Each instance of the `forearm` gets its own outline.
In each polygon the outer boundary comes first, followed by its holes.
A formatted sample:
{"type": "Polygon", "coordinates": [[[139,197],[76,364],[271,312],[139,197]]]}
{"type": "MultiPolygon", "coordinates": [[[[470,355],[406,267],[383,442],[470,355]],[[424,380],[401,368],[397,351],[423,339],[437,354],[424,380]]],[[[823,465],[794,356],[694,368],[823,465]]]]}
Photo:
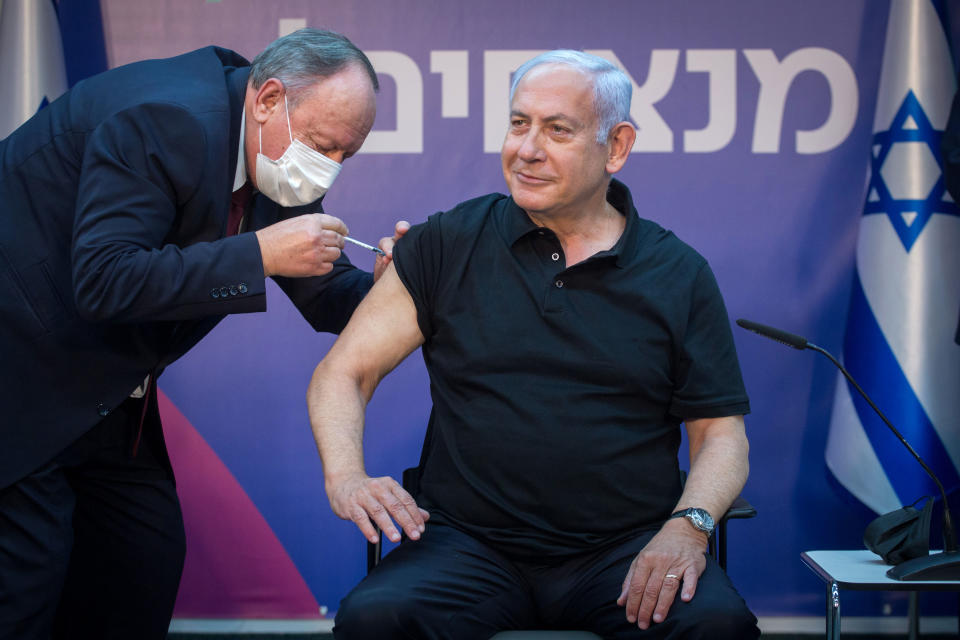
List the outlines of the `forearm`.
{"type": "Polygon", "coordinates": [[[256,242],[249,236],[240,236],[182,247],[170,244],[149,251],[115,239],[96,244],[83,235],[74,244],[74,296],[79,314],[90,322],[181,321],[216,315],[263,311],[266,307],[265,284],[256,242]]]}
{"type": "Polygon", "coordinates": [[[690,436],[691,462],[688,478],[675,510],[691,507],[705,508],[717,521],[723,515],[742,490],[749,472],[748,452],[749,446],[744,430],[742,416],[732,416],[718,419],[706,429],[703,421],[688,422],[688,432],[690,436]]]}
{"type": "Polygon", "coordinates": [[[307,396],[309,414],[313,433],[323,465],[325,480],[328,486],[339,479],[357,473],[365,473],[362,446],[365,407],[369,397],[358,379],[330,365],[329,361],[325,360],[317,366],[310,383],[307,396]]]}
{"type": "MultiPolygon", "coordinates": [[[[625,607],[628,621],[646,630],[651,622],[658,623],[665,619],[677,593],[685,603],[694,597],[698,581],[706,567],[705,552],[709,541],[706,533],[696,528],[684,518],[671,518],[637,556],[625,578],[618,604],[625,607]]],[[[689,476],[675,510],[697,507],[707,510],[715,520],[719,519],[742,489],[748,473],[748,447],[742,416],[687,420],[686,426],[690,444],[691,466],[689,476]]]]}

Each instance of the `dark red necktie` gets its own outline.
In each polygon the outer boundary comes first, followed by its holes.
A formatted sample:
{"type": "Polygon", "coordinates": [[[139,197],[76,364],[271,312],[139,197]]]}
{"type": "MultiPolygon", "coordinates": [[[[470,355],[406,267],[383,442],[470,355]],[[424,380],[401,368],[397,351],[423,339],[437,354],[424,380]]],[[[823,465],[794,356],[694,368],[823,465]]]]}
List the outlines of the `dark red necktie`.
{"type": "Polygon", "coordinates": [[[248,180],[242,187],[232,193],[228,220],[227,231],[228,236],[238,235],[241,222],[252,196],[253,189],[251,184],[248,180]]]}

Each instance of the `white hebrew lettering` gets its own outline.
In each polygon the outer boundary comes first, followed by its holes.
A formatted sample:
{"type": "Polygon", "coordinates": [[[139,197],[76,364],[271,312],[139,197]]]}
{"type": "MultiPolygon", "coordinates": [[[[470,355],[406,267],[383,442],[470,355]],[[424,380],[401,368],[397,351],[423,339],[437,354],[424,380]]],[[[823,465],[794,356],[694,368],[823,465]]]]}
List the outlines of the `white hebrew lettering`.
{"type": "Polygon", "coordinates": [[[278,37],[282,37],[290,34],[300,29],[306,28],[306,18],[282,18],[278,20],[278,37]]]}
{"type": "Polygon", "coordinates": [[[686,71],[691,72],[704,72],[708,74],[709,116],[707,126],[699,130],[684,130],[684,152],[715,152],[725,147],[732,139],[736,130],[736,100],[737,96],[736,71],[737,56],[735,49],[718,49],[716,50],[687,50],[686,55],[686,71]]]}
{"type": "Polygon", "coordinates": [[[393,51],[372,51],[366,53],[377,73],[391,76],[395,80],[397,100],[396,109],[396,118],[397,128],[391,131],[377,130],[371,131],[360,151],[367,153],[423,153],[423,83],[420,71],[416,63],[407,55],[393,51]]]}
{"type": "Polygon", "coordinates": [[[432,73],[439,73],[441,77],[441,115],[445,118],[468,118],[468,51],[463,50],[455,51],[431,51],[430,61],[432,73]]]}
{"type": "Polygon", "coordinates": [[[669,49],[656,49],[651,51],[648,75],[643,86],[639,86],[619,59],[612,50],[593,50],[587,52],[609,60],[630,76],[633,90],[630,114],[637,128],[637,136],[631,151],[656,152],[673,152],[673,133],[654,106],[658,102],[666,96],[673,84],[679,57],[679,50],[669,49]]]}
{"type": "Polygon", "coordinates": [[[823,153],[836,147],[846,139],[855,124],[858,106],[858,92],[856,78],[852,69],[845,59],[835,52],[823,48],[809,47],[794,51],[779,62],[771,49],[743,50],[745,55],[760,83],[752,149],[756,153],[775,153],[779,151],[783,117],[788,90],[796,76],[805,71],[815,71],[826,77],[831,95],[830,111],[824,123],[818,129],[796,132],[796,152],[804,154],[823,153]]]}

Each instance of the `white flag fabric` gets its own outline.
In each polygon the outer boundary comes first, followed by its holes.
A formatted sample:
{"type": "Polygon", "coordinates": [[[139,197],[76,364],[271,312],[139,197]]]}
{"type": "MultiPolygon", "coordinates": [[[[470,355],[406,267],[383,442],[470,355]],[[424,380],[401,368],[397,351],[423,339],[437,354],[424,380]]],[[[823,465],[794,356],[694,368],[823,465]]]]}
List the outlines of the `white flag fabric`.
{"type": "MultiPolygon", "coordinates": [[[[956,85],[941,3],[934,0],[892,0],[885,44],[863,216],[860,223],[855,272],[843,351],[844,364],[887,416],[939,476],[948,490],[960,486],[960,348],[955,342],[956,311],[960,304],[960,211],[946,191],[940,147],[956,85]]],[[[839,482],[877,514],[895,510],[925,495],[940,497],[937,489],[910,455],[843,377],[839,375],[826,451],[826,463],[839,482]]]]}
{"type": "Polygon", "coordinates": [[[43,106],[58,97],[68,89],[60,34],[56,11],[52,0],[3,0],[0,10],[0,87],[4,87],[0,99],[0,139],[5,138],[43,106]]]}

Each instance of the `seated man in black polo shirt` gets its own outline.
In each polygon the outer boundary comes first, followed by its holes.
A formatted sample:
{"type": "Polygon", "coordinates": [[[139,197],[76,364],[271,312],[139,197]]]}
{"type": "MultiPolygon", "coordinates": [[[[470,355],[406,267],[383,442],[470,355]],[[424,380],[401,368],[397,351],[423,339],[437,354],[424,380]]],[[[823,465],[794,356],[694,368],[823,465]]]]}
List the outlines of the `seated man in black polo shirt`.
{"type": "Polygon", "coordinates": [[[720,568],[705,555],[709,529],[742,489],[748,470],[743,414],[749,410],[724,305],[710,268],[701,256],[655,223],[639,218],[627,187],[611,177],[623,167],[636,136],[629,119],[631,81],[609,62],[577,51],[554,51],[529,61],[516,72],[501,162],[511,197],[495,194],[471,200],[412,228],[394,249],[393,264],[368,295],[315,374],[308,393],[311,420],[324,466],[327,493],[336,515],[354,521],[369,540],[376,541],[374,521],[392,541],[401,537],[393,519],[410,537],[342,601],[334,631],[336,638],[488,638],[499,630],[549,627],[590,630],[608,638],[756,638],[756,620],[720,568]],[[369,478],[363,469],[362,442],[364,408],[380,379],[420,345],[431,379],[433,408],[420,467],[419,494],[410,497],[392,478],[369,478]],[[692,449],[689,479],[682,487],[677,457],[683,421],[692,449]]]}

